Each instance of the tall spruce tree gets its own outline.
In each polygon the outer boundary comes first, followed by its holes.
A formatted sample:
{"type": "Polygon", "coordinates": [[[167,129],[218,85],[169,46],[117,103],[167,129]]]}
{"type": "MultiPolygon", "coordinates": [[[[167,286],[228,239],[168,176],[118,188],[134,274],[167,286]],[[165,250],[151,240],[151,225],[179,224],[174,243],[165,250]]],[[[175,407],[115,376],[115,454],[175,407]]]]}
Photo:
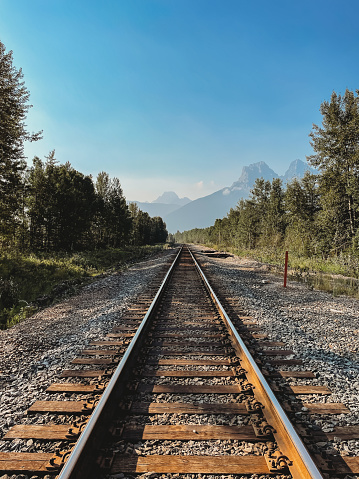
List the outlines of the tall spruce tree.
{"type": "Polygon", "coordinates": [[[95,240],[99,245],[103,245],[115,247],[119,247],[126,243],[130,235],[132,222],[131,215],[118,178],[111,178],[107,173],[102,171],[98,174],[95,185],[97,196],[97,212],[93,228],[95,240]]]}
{"type": "Polygon", "coordinates": [[[45,164],[36,156],[33,161],[33,167],[29,169],[28,180],[28,193],[27,206],[30,230],[30,245],[32,249],[44,249],[50,251],[64,250],[68,251],[90,245],[89,231],[95,211],[96,197],[92,178],[84,175],[71,167],[70,163],[63,164],[57,164],[54,151],[51,151],[45,164]]]}
{"type": "Polygon", "coordinates": [[[28,110],[33,106],[28,103],[30,94],[24,83],[22,69],[17,70],[13,65],[12,51],[7,52],[4,45],[0,40],[0,243],[13,242],[23,197],[22,175],[25,168],[24,155],[24,141],[35,141],[41,138],[41,132],[30,134],[27,130],[25,122],[28,110]]]}
{"type": "Polygon", "coordinates": [[[359,224],[359,130],[359,90],[354,93],[347,89],[343,96],[333,92],[330,102],[326,101],[322,103],[320,110],[323,117],[322,126],[313,125],[313,130],[310,134],[312,146],[315,154],[308,157],[308,161],[321,172],[318,177],[322,208],[318,221],[326,231],[326,250],[337,248],[341,249],[351,243],[357,232],[359,224]]]}

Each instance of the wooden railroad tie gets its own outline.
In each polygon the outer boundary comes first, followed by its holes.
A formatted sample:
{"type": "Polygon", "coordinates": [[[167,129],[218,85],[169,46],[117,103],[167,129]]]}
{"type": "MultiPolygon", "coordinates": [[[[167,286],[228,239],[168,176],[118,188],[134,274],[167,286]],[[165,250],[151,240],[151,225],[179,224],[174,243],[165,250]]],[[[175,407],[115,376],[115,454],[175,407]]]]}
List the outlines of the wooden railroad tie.
{"type": "Polygon", "coordinates": [[[59,414],[84,415],[88,415],[92,413],[94,406],[92,403],[84,401],[37,401],[27,410],[28,414],[43,413],[49,412],[59,414]]]}
{"type": "Polygon", "coordinates": [[[147,425],[143,426],[133,425],[125,425],[121,432],[120,437],[127,441],[150,440],[178,440],[185,441],[190,440],[195,441],[218,440],[234,440],[256,442],[264,439],[258,438],[252,425],[246,426],[199,425],[147,425]]]}
{"type": "Polygon", "coordinates": [[[57,393],[61,392],[85,394],[95,394],[102,393],[104,389],[104,385],[90,385],[78,383],[54,383],[47,388],[46,392],[51,393],[57,393]]]}
{"type": "Polygon", "coordinates": [[[183,403],[179,402],[167,403],[157,403],[133,402],[127,412],[131,414],[194,414],[198,415],[205,414],[234,414],[247,415],[248,413],[245,403],[183,403]]]}
{"type": "Polygon", "coordinates": [[[50,461],[53,457],[53,454],[49,453],[16,453],[12,452],[8,453],[0,452],[0,471],[10,471],[22,473],[23,472],[48,472],[49,470],[47,467],[50,461]]]}
{"type": "Polygon", "coordinates": [[[110,474],[122,473],[143,473],[150,472],[157,473],[206,474],[237,474],[239,470],[241,474],[267,474],[270,472],[264,457],[260,456],[197,456],[161,455],[135,456],[133,455],[128,456],[117,454],[114,458],[110,470],[110,474]]]}

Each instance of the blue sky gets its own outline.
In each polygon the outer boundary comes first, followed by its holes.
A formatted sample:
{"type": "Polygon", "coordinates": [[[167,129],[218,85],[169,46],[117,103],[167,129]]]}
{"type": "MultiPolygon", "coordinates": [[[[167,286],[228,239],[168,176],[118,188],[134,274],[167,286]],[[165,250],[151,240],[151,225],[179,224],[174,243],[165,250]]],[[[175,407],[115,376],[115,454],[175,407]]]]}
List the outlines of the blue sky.
{"type": "Polygon", "coordinates": [[[0,0],[0,39],[14,54],[14,66],[22,68],[33,106],[26,122],[31,131],[43,130],[43,140],[25,146],[30,163],[34,155],[44,158],[53,148],[60,163],[68,161],[81,172],[95,176],[102,170],[120,179],[126,198],[151,201],[165,191],[174,190],[179,195],[194,199],[230,185],[239,177],[243,166],[258,161],[264,161],[278,173],[282,175],[292,160],[305,158],[311,151],[308,135],[313,123],[321,123],[320,104],[329,99],[333,90],[339,93],[359,88],[359,30],[357,26],[359,4],[358,0],[258,0],[101,0],[0,0]]]}

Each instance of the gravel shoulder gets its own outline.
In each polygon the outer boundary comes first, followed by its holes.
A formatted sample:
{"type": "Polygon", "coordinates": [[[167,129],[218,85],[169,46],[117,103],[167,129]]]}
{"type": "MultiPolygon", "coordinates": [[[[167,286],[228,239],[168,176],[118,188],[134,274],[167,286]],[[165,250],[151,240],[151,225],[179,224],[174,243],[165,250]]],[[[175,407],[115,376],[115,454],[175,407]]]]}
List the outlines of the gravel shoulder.
{"type": "MultiPolygon", "coordinates": [[[[308,290],[305,285],[289,280],[287,289],[282,287],[282,278],[268,272],[263,264],[240,257],[210,258],[200,253],[203,248],[197,248],[199,259],[209,275],[215,277],[227,295],[237,298],[245,314],[254,318],[271,340],[284,342],[295,351],[296,357],[303,359],[304,363],[299,369],[309,369],[319,374],[312,384],[328,386],[333,393],[329,396],[305,397],[305,401],[342,402],[350,409],[350,414],[329,417],[313,416],[312,423],[330,432],[335,425],[359,425],[359,300],[346,297],[333,297],[330,293],[308,290]]],[[[11,426],[26,420],[26,410],[34,401],[48,398],[44,390],[53,382],[57,381],[63,369],[73,368],[70,362],[91,340],[101,339],[116,325],[121,323],[121,316],[124,311],[158,274],[172,251],[170,250],[162,254],[134,265],[124,272],[104,277],[82,288],[79,294],[39,312],[8,330],[0,332],[0,450],[7,450],[8,444],[1,438],[11,426]]],[[[359,441],[329,442],[322,447],[328,452],[359,456],[359,441]]]]}
{"type": "Polygon", "coordinates": [[[1,438],[13,424],[19,424],[26,415],[26,410],[36,400],[42,400],[47,398],[45,390],[53,382],[57,381],[63,369],[72,369],[70,362],[78,352],[92,340],[102,339],[113,327],[121,322],[121,316],[124,311],[157,275],[173,250],[168,250],[149,259],[139,262],[122,272],[98,279],[89,285],[84,286],[79,294],[64,301],[42,310],[11,328],[0,333],[0,450],[6,450],[8,444],[1,438]]]}
{"type": "MultiPolygon", "coordinates": [[[[308,289],[304,284],[292,281],[287,282],[287,288],[283,288],[283,278],[268,272],[266,266],[256,261],[235,256],[224,258],[212,258],[200,253],[204,248],[197,247],[198,256],[208,275],[213,277],[227,295],[237,298],[245,315],[252,316],[261,327],[261,332],[267,333],[270,340],[283,342],[295,352],[295,357],[303,360],[303,365],[297,369],[307,369],[317,373],[317,379],[307,382],[314,385],[327,386],[332,391],[332,395],[324,396],[315,395],[301,397],[306,402],[341,402],[350,409],[350,414],[337,415],[329,417],[313,416],[311,422],[329,432],[337,425],[359,425],[359,300],[344,296],[334,297],[329,293],[308,289]]],[[[327,442],[323,447],[327,453],[359,456],[359,441],[347,441],[327,442]]],[[[306,421],[305,414],[297,418],[306,421]]],[[[301,379],[297,384],[305,384],[301,379]]]]}

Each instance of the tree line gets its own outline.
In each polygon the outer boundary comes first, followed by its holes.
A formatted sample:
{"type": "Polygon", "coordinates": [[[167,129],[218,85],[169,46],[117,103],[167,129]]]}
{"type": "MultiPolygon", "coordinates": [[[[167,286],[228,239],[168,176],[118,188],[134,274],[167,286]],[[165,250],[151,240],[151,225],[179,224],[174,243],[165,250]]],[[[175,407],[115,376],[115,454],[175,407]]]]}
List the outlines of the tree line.
{"type": "Polygon", "coordinates": [[[322,116],[322,126],[314,125],[310,135],[310,142],[314,152],[307,160],[309,164],[317,169],[317,174],[306,172],[302,179],[293,178],[286,186],[280,180],[266,181],[262,178],[256,180],[248,199],[243,199],[222,219],[217,219],[213,226],[203,229],[195,229],[174,235],[177,241],[219,244],[240,248],[252,249],[261,248],[284,248],[305,256],[318,255],[324,258],[334,254],[358,254],[359,238],[359,89],[354,92],[347,90],[343,96],[333,92],[330,101],[323,102],[320,108],[322,116]]]}
{"type": "Polygon", "coordinates": [[[42,132],[32,133],[28,132],[25,122],[28,111],[31,107],[29,103],[29,92],[24,83],[22,69],[17,70],[13,65],[12,51],[6,52],[5,46],[0,42],[0,248],[14,248],[24,251],[72,251],[86,248],[117,247],[128,244],[141,245],[165,242],[167,237],[166,225],[160,217],[152,218],[133,204],[127,205],[119,179],[110,177],[106,172],[100,172],[94,182],[92,176],[85,175],[73,168],[70,163],[60,164],[55,157],[55,151],[51,151],[43,161],[36,156],[29,168],[26,163],[24,152],[24,142],[41,140],[42,132]]]}

